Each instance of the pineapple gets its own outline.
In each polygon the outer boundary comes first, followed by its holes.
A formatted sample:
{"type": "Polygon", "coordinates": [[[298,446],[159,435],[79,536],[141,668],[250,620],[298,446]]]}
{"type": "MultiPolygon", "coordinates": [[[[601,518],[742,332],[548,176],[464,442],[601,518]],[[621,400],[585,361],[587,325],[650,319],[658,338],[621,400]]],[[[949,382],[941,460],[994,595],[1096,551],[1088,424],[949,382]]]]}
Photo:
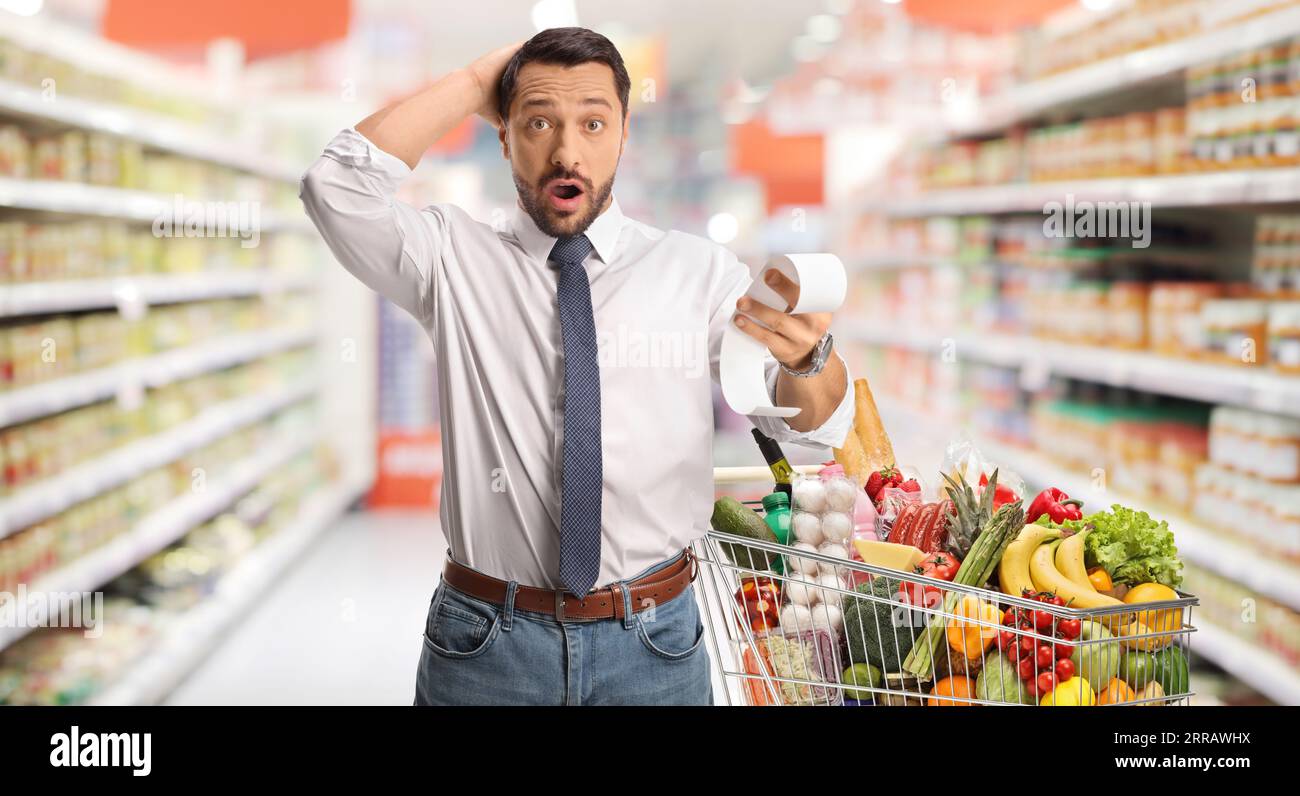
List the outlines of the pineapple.
{"type": "Polygon", "coordinates": [[[949,496],[954,503],[955,513],[948,516],[948,534],[944,550],[964,561],[980,532],[993,515],[993,504],[996,488],[998,473],[995,469],[979,498],[963,477],[959,481],[945,473],[941,474],[948,484],[949,496]]]}

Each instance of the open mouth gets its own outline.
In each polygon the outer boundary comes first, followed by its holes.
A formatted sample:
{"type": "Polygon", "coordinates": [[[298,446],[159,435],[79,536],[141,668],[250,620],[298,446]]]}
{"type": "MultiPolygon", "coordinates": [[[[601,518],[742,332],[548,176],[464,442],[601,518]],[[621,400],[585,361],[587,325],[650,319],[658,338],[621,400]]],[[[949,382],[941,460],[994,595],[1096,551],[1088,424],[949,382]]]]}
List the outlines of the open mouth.
{"type": "Polygon", "coordinates": [[[573,180],[557,180],[549,184],[547,194],[551,205],[555,210],[568,211],[576,210],[580,203],[581,197],[584,192],[581,183],[573,180]]]}

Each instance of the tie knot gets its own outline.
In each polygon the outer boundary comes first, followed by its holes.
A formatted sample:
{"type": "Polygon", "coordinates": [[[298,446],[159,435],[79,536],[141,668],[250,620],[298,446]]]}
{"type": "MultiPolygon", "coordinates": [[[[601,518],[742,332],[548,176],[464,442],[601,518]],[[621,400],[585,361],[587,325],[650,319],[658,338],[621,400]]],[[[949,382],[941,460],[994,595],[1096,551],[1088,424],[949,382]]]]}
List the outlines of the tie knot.
{"type": "Polygon", "coordinates": [[[580,265],[594,248],[585,234],[577,236],[557,238],[550,255],[550,259],[562,266],[569,265],[580,265]]]}

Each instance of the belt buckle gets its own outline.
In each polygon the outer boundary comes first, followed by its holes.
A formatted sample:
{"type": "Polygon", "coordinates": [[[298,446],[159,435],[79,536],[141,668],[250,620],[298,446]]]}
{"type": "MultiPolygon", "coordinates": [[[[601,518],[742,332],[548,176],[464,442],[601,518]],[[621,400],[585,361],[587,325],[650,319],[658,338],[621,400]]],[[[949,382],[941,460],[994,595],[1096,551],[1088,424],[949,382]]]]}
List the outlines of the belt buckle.
{"type": "Polygon", "coordinates": [[[565,619],[565,592],[562,588],[555,590],[555,615],[556,621],[562,623],[565,619]]]}

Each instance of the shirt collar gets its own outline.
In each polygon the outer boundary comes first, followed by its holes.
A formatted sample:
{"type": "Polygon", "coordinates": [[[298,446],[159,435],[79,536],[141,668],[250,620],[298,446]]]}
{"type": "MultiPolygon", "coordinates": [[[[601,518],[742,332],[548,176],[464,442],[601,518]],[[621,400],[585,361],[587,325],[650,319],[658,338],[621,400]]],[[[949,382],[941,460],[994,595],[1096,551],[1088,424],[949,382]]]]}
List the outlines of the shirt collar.
{"type": "MultiPolygon", "coordinates": [[[[612,259],[619,235],[626,219],[621,210],[616,196],[611,196],[611,203],[590,225],[584,233],[592,243],[595,252],[604,264],[609,264],[612,259]]],[[[525,212],[520,204],[516,201],[512,226],[521,244],[530,255],[545,263],[557,239],[542,232],[530,216],[525,212]]]]}

